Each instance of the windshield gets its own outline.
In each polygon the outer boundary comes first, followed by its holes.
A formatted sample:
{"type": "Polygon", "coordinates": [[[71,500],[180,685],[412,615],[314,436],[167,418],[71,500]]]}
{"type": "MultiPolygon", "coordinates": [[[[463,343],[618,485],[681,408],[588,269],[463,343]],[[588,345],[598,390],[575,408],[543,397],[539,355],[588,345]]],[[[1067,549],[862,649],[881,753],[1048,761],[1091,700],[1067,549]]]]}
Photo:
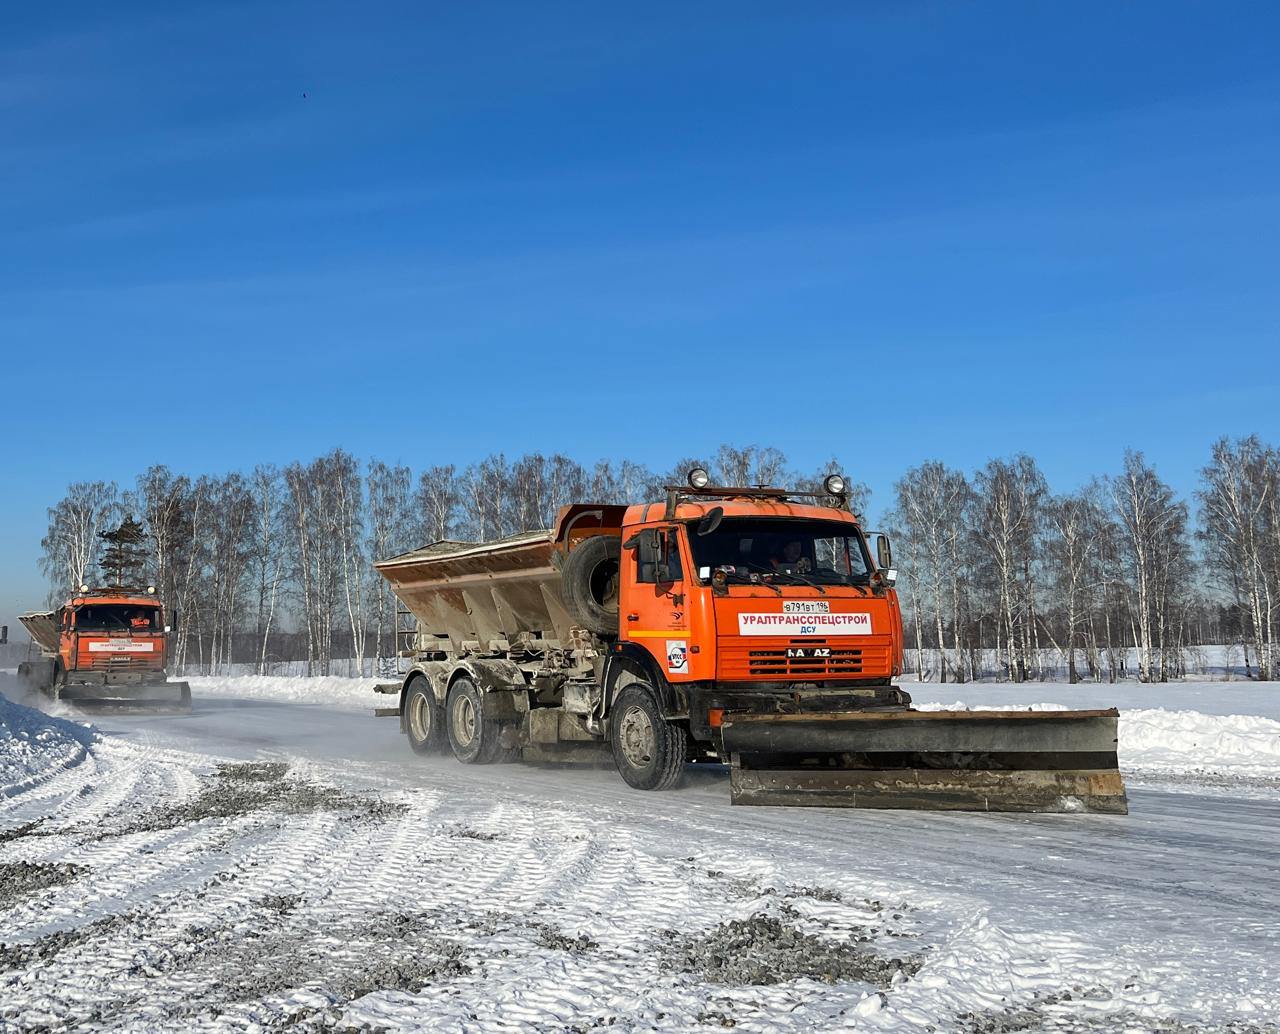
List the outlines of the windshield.
{"type": "Polygon", "coordinates": [[[699,579],[705,584],[717,570],[724,573],[728,582],[739,584],[759,584],[864,585],[868,583],[870,568],[862,543],[849,523],[775,518],[725,518],[714,532],[699,537],[691,526],[689,539],[699,579]]]}
{"type": "Polygon", "coordinates": [[[133,604],[88,604],[77,608],[75,616],[75,626],[78,631],[109,631],[154,632],[159,631],[159,608],[133,604]]]}

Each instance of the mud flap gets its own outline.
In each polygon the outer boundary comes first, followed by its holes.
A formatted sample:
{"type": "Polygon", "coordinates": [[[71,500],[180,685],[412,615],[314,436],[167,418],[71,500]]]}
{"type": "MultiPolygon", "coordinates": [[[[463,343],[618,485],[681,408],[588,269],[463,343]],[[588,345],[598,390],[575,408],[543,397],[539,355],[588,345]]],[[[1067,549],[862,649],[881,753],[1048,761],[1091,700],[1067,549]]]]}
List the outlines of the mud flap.
{"type": "Polygon", "coordinates": [[[943,810],[1127,813],[1127,800],[1116,757],[1118,713],[1115,709],[1086,711],[918,711],[894,710],[792,715],[726,715],[722,730],[724,750],[731,764],[731,799],[733,804],[943,810]]]}

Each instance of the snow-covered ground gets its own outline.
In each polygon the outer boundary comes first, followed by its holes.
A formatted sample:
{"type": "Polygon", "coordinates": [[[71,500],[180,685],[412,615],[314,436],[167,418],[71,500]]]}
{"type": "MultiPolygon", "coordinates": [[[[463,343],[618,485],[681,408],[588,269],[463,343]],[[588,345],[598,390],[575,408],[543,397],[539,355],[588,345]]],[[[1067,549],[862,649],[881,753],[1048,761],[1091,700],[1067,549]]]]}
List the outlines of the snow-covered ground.
{"type": "Polygon", "coordinates": [[[190,716],[94,716],[93,728],[0,700],[0,842],[0,1029],[277,1029],[506,1030],[689,1029],[929,1031],[1280,1031],[1280,801],[1275,686],[1234,686],[1246,697],[1216,697],[1223,685],[1155,687],[1119,699],[1106,687],[907,686],[918,701],[976,706],[1120,705],[1130,816],[1044,816],[730,808],[724,772],[698,769],[677,792],[639,795],[609,771],[508,765],[480,768],[411,754],[394,720],[370,718],[369,680],[195,679],[190,716]]]}

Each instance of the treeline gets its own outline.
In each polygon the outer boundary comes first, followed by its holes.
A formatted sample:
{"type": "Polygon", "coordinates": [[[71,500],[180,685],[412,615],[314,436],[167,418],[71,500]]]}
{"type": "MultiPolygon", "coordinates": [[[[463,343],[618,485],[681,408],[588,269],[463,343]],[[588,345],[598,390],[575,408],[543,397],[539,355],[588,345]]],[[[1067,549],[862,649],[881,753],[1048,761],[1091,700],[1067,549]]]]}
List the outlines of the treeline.
{"type": "MultiPolygon", "coordinates": [[[[731,484],[790,484],[816,491],[824,475],[841,467],[836,459],[807,474],[793,472],[777,449],[725,445],[711,458],[685,458],[663,473],[629,461],[601,460],[588,467],[564,455],[525,454],[511,461],[499,453],[470,466],[436,465],[419,471],[373,459],[363,462],[340,448],[307,463],[257,467],[250,472],[188,477],[154,465],[125,488],[113,482],[77,482],[50,511],[40,564],[51,585],[50,604],[57,605],[75,585],[100,582],[101,533],[130,514],[143,522],[148,532],[145,580],[154,585],[176,623],[175,662],[179,670],[224,673],[235,663],[266,674],[282,662],[305,658],[309,674],[376,671],[396,651],[396,602],[371,562],[440,539],[480,541],[550,526],[560,505],[578,501],[631,503],[660,497],[663,485],[682,482],[689,467],[703,465],[731,484]]],[[[855,499],[865,503],[868,492],[854,485],[855,499]]]]}
{"type": "Polygon", "coordinates": [[[1208,643],[1237,644],[1242,650],[1247,673],[1265,679],[1275,678],[1280,569],[1280,452],[1254,437],[1216,442],[1195,493],[1195,510],[1166,484],[1140,453],[1127,453],[1120,472],[1097,478],[1078,491],[1055,496],[1031,456],[992,460],[971,475],[931,461],[908,471],[895,485],[894,508],[886,523],[899,536],[903,590],[915,659],[939,680],[965,681],[982,676],[985,652],[994,653],[999,675],[1014,682],[1047,677],[1046,657],[1062,657],[1071,682],[1133,674],[1146,683],[1184,675],[1191,647],[1208,643]],[[1126,667],[1130,649],[1136,656],[1136,673],[1126,667]]]}
{"type": "MultiPolygon", "coordinates": [[[[1025,455],[993,460],[970,474],[931,461],[907,471],[896,484],[882,527],[893,534],[911,656],[923,675],[960,682],[992,674],[1015,681],[1052,677],[1057,657],[1071,678],[1161,680],[1185,674],[1193,645],[1235,644],[1251,676],[1274,678],[1280,597],[1280,452],[1254,437],[1214,444],[1192,500],[1181,499],[1139,453],[1127,453],[1120,470],[1067,494],[1054,494],[1033,458],[1025,455]]],[[[471,466],[438,465],[417,471],[373,459],[364,463],[340,449],[309,462],[194,478],[152,466],[127,488],[104,482],[76,482],[51,510],[41,563],[58,600],[73,586],[98,580],[99,532],[132,513],[149,531],[146,575],[177,619],[176,660],[184,668],[218,674],[239,663],[264,673],[280,662],[304,658],[310,673],[368,672],[396,651],[395,602],[370,562],[438,539],[486,540],[550,525],[558,508],[569,501],[632,502],[660,498],[663,484],[681,483],[691,465],[706,466],[718,483],[787,485],[815,492],[827,472],[857,473],[834,458],[809,473],[796,472],[777,448],[723,446],[711,458],[684,457],[661,473],[626,460],[584,465],[564,455],[491,456],[471,466]]],[[[854,510],[863,511],[870,497],[866,485],[853,485],[854,510]]]]}

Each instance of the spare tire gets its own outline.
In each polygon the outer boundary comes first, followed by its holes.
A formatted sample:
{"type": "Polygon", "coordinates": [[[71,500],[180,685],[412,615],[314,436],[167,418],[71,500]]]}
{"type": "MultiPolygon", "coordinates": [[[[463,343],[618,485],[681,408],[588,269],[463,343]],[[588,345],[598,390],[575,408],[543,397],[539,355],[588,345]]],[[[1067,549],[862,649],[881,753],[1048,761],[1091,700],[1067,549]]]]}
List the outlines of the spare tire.
{"type": "Polygon", "coordinates": [[[610,534],[589,536],[568,553],[561,572],[563,592],[566,604],[573,618],[585,628],[599,635],[617,636],[619,629],[619,587],[621,544],[620,537],[610,534]]]}

